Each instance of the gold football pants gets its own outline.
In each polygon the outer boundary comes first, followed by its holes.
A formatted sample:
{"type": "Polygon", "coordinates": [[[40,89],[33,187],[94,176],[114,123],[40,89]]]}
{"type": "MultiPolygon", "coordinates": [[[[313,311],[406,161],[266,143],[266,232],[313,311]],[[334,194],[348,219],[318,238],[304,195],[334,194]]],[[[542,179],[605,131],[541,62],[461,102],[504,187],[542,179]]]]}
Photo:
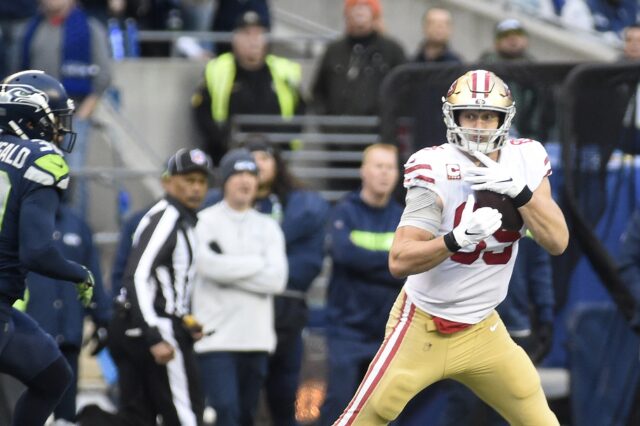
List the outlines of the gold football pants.
{"type": "Polygon", "coordinates": [[[538,373],[525,351],[513,342],[499,316],[495,311],[484,320],[462,331],[447,335],[438,333],[431,316],[417,308],[402,291],[394,304],[387,323],[385,339],[352,400],[334,426],[361,425],[365,426],[386,425],[401,413],[408,401],[430,384],[443,379],[454,379],[469,387],[474,393],[497,411],[512,425],[550,426],[560,424],[549,407],[542,389],[538,373]]]}

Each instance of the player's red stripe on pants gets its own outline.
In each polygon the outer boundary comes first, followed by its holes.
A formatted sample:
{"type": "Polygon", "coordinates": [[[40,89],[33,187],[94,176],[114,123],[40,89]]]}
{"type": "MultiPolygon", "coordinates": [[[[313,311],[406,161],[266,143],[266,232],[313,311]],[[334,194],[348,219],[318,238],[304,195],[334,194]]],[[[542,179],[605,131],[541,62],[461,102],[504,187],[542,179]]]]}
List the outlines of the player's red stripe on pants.
{"type": "Polygon", "coordinates": [[[379,350],[371,364],[355,395],[346,409],[334,425],[341,425],[348,426],[352,425],[355,420],[355,414],[359,413],[382,378],[391,362],[394,358],[411,324],[415,311],[415,306],[411,304],[405,320],[405,312],[408,301],[405,293],[400,318],[394,329],[387,340],[379,350]],[[365,388],[366,384],[378,363],[379,359],[385,351],[390,342],[393,345],[391,351],[387,354],[379,371],[376,375],[372,383],[365,388]],[[365,393],[354,410],[350,409],[358,398],[363,389],[365,393]],[[394,340],[393,337],[399,332],[399,336],[394,340]],[[347,423],[341,423],[346,419],[347,423]]]}
{"type": "MultiPolygon", "coordinates": [[[[367,372],[361,382],[355,394],[341,416],[337,420],[335,423],[337,425],[341,421],[342,421],[344,416],[350,411],[353,404],[357,398],[356,398],[366,381],[369,376],[369,374],[372,370],[373,366],[377,364],[379,358],[384,351],[382,346],[377,352],[367,372]]],[[[406,303],[407,297],[403,292],[403,310],[406,303]]],[[[400,324],[399,320],[395,327],[396,327],[400,324]]],[[[390,334],[389,340],[391,336],[390,334]]]]}
{"type": "MultiPolygon", "coordinates": [[[[410,305],[406,321],[403,321],[404,313],[407,302],[406,294],[402,310],[403,314],[397,324],[392,335],[396,332],[398,326],[404,322],[404,326],[400,330],[400,334],[393,346],[391,351],[383,362],[383,364],[379,372],[374,379],[373,383],[370,385],[360,403],[356,408],[355,413],[359,412],[367,401],[387,370],[391,362],[394,358],[400,346],[413,318],[415,310],[415,305],[410,305]]],[[[346,426],[351,425],[355,419],[353,416],[346,426]]],[[[372,364],[372,368],[370,370],[372,371],[375,364],[372,364]]]]}

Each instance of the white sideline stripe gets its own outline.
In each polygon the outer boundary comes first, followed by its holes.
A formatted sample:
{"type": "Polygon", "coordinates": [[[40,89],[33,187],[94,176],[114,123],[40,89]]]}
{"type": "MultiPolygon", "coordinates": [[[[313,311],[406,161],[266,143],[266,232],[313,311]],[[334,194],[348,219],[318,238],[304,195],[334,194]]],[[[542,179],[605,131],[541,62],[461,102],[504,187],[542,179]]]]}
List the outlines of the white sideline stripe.
{"type": "Polygon", "coordinates": [[[408,320],[411,309],[411,303],[405,294],[405,299],[400,320],[399,321],[384,347],[381,355],[376,362],[371,367],[371,372],[367,376],[361,387],[354,397],[353,403],[350,403],[350,410],[340,419],[336,422],[334,426],[347,426],[354,414],[354,409],[361,407],[364,403],[363,399],[376,380],[379,376],[382,368],[388,359],[395,353],[397,349],[396,345],[400,343],[399,339],[403,332],[410,324],[408,320]]]}

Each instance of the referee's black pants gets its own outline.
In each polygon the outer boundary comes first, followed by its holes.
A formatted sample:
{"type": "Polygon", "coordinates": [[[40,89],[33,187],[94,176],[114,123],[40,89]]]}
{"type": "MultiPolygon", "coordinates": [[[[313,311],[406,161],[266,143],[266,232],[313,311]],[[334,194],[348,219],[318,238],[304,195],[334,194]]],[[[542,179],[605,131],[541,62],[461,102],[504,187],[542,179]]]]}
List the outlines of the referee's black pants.
{"type": "Polygon", "coordinates": [[[155,426],[159,419],[162,426],[191,426],[202,425],[202,418],[204,403],[193,345],[193,340],[178,318],[160,318],[163,324],[159,327],[164,338],[175,347],[175,358],[166,365],[158,365],[151,354],[147,343],[131,322],[126,312],[116,312],[109,327],[109,350],[118,368],[120,395],[120,409],[118,415],[119,424],[135,426],[155,426]]]}

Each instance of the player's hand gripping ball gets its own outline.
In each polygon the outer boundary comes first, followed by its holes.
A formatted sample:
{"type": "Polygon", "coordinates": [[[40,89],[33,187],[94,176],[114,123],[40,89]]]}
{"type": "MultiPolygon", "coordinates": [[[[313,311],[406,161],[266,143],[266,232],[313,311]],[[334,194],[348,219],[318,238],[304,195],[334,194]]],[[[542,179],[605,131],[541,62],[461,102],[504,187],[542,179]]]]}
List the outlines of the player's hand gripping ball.
{"type": "Polygon", "coordinates": [[[501,230],[514,231],[519,231],[522,227],[524,222],[518,210],[514,205],[511,198],[506,195],[487,190],[479,190],[474,192],[476,203],[476,208],[485,207],[490,207],[499,211],[502,215],[502,223],[501,230]]]}

